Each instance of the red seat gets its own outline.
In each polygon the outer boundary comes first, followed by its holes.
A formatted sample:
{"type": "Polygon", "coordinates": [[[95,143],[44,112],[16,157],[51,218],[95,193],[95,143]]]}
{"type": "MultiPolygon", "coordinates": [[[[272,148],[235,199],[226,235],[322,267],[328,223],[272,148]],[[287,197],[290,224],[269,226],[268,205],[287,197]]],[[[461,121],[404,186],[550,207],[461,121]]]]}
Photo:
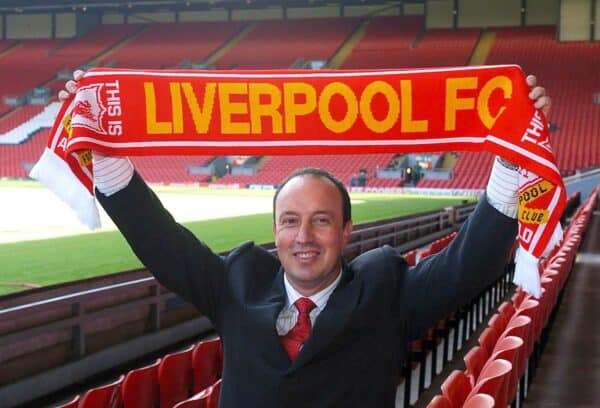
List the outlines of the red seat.
{"type": "Polygon", "coordinates": [[[222,348],[220,339],[202,341],[197,344],[192,353],[193,383],[193,392],[197,393],[210,386],[216,382],[220,378],[222,369],[222,348]]]}
{"type": "Polygon", "coordinates": [[[453,408],[453,406],[450,400],[446,397],[442,395],[436,395],[427,406],[427,408],[453,408]]]}
{"type": "Polygon", "coordinates": [[[160,363],[158,367],[158,378],[160,394],[160,408],[171,408],[178,402],[182,401],[190,397],[192,388],[192,354],[194,347],[192,344],[188,349],[174,353],[165,355],[160,363]]]}
{"type": "Polygon", "coordinates": [[[125,375],[121,375],[115,382],[88,390],[83,396],[79,404],[79,408],[115,407],[120,406],[122,401],[120,392],[125,375]]]}
{"type": "Polygon", "coordinates": [[[442,384],[441,387],[443,395],[448,398],[454,407],[461,407],[472,389],[469,379],[463,371],[455,370],[450,374],[442,384]]]}
{"type": "Polygon", "coordinates": [[[483,330],[478,339],[480,346],[484,348],[489,355],[491,355],[494,347],[499,337],[499,333],[494,329],[490,327],[488,327],[483,330]]]}
{"type": "Polygon", "coordinates": [[[159,400],[158,371],[158,367],[161,360],[159,359],[151,365],[137,369],[132,370],[126,375],[121,388],[121,394],[123,401],[124,408],[153,408],[158,404],[159,400]]]}
{"type": "Polygon", "coordinates": [[[485,394],[475,394],[467,399],[464,403],[463,408],[494,408],[495,404],[494,398],[489,395],[485,394]]]}
{"type": "Polygon", "coordinates": [[[466,368],[465,373],[469,379],[472,385],[474,385],[478,378],[481,371],[489,357],[489,355],[485,348],[479,346],[475,346],[465,354],[463,358],[466,368]]]}
{"type": "Polygon", "coordinates": [[[80,397],[79,395],[76,395],[72,400],[56,407],[57,408],[78,408],[79,405],[80,397]]]}
{"type": "Polygon", "coordinates": [[[498,360],[493,360],[484,367],[477,382],[466,399],[473,396],[476,394],[481,393],[489,395],[496,401],[496,406],[501,407],[506,407],[506,396],[508,381],[507,381],[512,369],[511,363],[505,360],[500,359],[498,360]]]}
{"type": "Polygon", "coordinates": [[[537,340],[538,327],[540,324],[539,313],[539,303],[538,301],[528,297],[526,297],[521,303],[521,304],[517,310],[517,315],[530,317],[531,321],[531,329],[528,336],[524,339],[526,343],[526,352],[528,356],[531,355],[535,341],[537,340]]]}
{"type": "Polygon", "coordinates": [[[187,399],[176,404],[173,408],[207,408],[208,396],[206,392],[209,388],[207,388],[201,392],[187,399]]]}
{"type": "Polygon", "coordinates": [[[515,315],[509,322],[506,327],[500,338],[508,336],[513,336],[520,337],[524,339],[528,336],[531,329],[531,318],[527,316],[521,315],[515,315]]]}
{"type": "Polygon", "coordinates": [[[193,396],[175,405],[173,408],[218,408],[219,404],[221,384],[221,379],[216,382],[193,396]]]}
{"type": "Polygon", "coordinates": [[[501,359],[510,362],[513,368],[507,378],[506,391],[502,396],[503,398],[500,402],[508,403],[512,402],[516,395],[517,385],[520,375],[521,370],[519,365],[524,363],[524,359],[520,358],[524,353],[524,342],[522,338],[513,336],[506,336],[498,341],[490,358],[490,361],[501,359]]]}
{"type": "Polygon", "coordinates": [[[222,380],[220,378],[216,383],[211,386],[210,388],[207,407],[210,408],[218,408],[219,406],[221,387],[222,380]]]}

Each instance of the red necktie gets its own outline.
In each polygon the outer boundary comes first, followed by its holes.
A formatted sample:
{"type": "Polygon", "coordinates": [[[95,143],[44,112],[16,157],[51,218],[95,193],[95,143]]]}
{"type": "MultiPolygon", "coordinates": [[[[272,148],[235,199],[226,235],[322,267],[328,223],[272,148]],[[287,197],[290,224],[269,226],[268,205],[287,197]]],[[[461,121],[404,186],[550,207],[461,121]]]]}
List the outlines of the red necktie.
{"type": "Polygon", "coordinates": [[[297,321],[294,327],[286,334],[281,337],[282,344],[292,361],[297,357],[301,347],[309,337],[311,332],[311,323],[309,315],[310,311],[317,306],[308,298],[299,298],[294,304],[298,311],[299,312],[297,321]]]}

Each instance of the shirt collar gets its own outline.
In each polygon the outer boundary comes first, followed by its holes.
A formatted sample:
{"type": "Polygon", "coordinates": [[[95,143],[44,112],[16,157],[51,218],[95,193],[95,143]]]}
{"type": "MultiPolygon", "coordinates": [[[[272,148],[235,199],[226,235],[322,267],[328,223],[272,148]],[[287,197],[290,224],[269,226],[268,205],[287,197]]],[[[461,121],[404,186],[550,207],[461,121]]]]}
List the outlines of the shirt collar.
{"type": "MultiPolygon", "coordinates": [[[[329,298],[341,280],[342,272],[340,268],[340,272],[335,280],[329,285],[325,288],[309,297],[309,299],[313,301],[319,310],[323,310],[327,303],[329,298]]],[[[299,298],[304,297],[300,293],[295,290],[288,280],[287,276],[284,272],[284,284],[287,295],[287,299],[286,308],[291,307],[299,298]]]]}

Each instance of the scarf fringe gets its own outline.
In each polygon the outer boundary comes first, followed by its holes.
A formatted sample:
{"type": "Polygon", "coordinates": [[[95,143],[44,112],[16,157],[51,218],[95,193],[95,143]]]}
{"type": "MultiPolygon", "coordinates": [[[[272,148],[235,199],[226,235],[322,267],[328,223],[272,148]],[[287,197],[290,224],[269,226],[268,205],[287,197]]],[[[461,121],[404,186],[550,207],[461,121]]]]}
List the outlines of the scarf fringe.
{"type": "Polygon", "coordinates": [[[539,299],[541,295],[541,281],[539,271],[539,259],[535,258],[532,254],[528,252],[519,246],[515,255],[515,270],[513,279],[513,283],[521,287],[525,291],[531,294],[536,298],[539,299]]]}
{"type": "Polygon", "coordinates": [[[99,212],[94,197],[73,173],[65,160],[55,154],[56,153],[46,147],[39,160],[31,170],[29,176],[45,185],[64,202],[73,209],[82,223],[93,230],[101,227],[99,212]]]}

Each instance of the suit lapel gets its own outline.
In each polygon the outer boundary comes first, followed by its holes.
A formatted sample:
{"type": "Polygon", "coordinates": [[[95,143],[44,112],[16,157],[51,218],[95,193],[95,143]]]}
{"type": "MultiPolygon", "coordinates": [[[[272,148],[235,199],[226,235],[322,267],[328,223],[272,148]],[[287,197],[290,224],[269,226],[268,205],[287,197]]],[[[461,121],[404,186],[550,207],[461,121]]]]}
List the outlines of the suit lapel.
{"type": "Polygon", "coordinates": [[[288,371],[294,371],[308,362],[338,335],[348,322],[353,312],[360,297],[361,289],[359,282],[355,281],[350,270],[344,261],[342,269],[342,277],[338,286],[334,291],[329,299],[325,308],[319,315],[313,328],[311,335],[290,367],[288,371]]]}
{"type": "Polygon", "coordinates": [[[285,304],[287,294],[283,282],[283,268],[280,269],[265,299],[265,302],[258,305],[251,306],[255,311],[259,318],[257,324],[261,326],[258,329],[260,333],[265,333],[264,341],[267,343],[260,346],[260,350],[264,350],[264,358],[274,366],[282,368],[289,366],[289,358],[282,345],[276,329],[276,320],[278,316],[285,304]]]}

